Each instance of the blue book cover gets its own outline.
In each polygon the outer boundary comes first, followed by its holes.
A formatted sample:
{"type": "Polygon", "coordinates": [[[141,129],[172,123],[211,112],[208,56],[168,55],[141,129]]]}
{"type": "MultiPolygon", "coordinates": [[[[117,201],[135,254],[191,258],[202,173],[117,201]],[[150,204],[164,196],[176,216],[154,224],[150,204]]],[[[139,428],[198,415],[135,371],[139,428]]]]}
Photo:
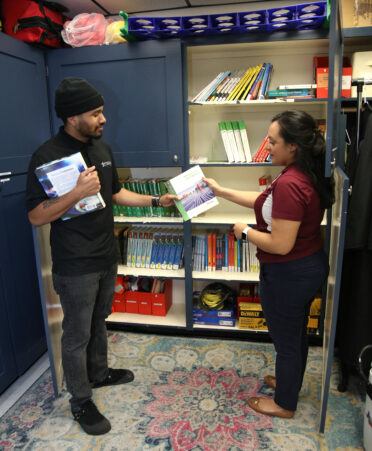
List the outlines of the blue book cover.
{"type": "Polygon", "coordinates": [[[171,238],[170,234],[166,234],[164,238],[164,243],[165,247],[161,264],[161,269],[167,269],[168,262],[169,262],[171,247],[171,238]]]}
{"type": "MultiPolygon", "coordinates": [[[[53,198],[57,198],[66,194],[75,188],[80,173],[86,170],[87,166],[80,152],[78,152],[66,157],[43,164],[35,169],[35,174],[48,197],[53,198]]],[[[100,193],[82,199],[65,213],[60,219],[67,220],[94,211],[105,208],[105,203],[100,193]]]]}
{"type": "Polygon", "coordinates": [[[270,82],[271,76],[273,69],[273,65],[270,63],[268,63],[268,66],[266,71],[265,72],[261,89],[261,93],[259,97],[259,99],[264,99],[266,96],[270,82]]]}
{"type": "Polygon", "coordinates": [[[156,263],[158,258],[159,244],[159,234],[154,234],[152,246],[151,256],[150,263],[150,268],[154,269],[156,267],[156,263]]]}
{"type": "Polygon", "coordinates": [[[237,240],[237,272],[240,272],[241,270],[241,240],[237,239],[236,242],[237,240]]]}
{"type": "Polygon", "coordinates": [[[170,243],[170,248],[169,257],[167,263],[167,269],[172,269],[174,264],[176,249],[177,240],[177,236],[176,234],[172,234],[171,236],[170,243]]]}
{"type": "Polygon", "coordinates": [[[228,271],[228,236],[226,233],[224,236],[224,256],[225,256],[224,260],[224,264],[223,269],[224,271],[228,271]]]}
{"type": "Polygon", "coordinates": [[[159,239],[159,246],[156,263],[155,264],[155,268],[157,269],[161,269],[161,266],[163,261],[166,244],[165,241],[165,234],[163,233],[161,233],[159,239]]]}
{"type": "Polygon", "coordinates": [[[176,246],[176,248],[174,260],[172,268],[174,269],[178,269],[181,267],[182,261],[182,254],[183,246],[182,235],[179,235],[178,238],[176,246]]]}

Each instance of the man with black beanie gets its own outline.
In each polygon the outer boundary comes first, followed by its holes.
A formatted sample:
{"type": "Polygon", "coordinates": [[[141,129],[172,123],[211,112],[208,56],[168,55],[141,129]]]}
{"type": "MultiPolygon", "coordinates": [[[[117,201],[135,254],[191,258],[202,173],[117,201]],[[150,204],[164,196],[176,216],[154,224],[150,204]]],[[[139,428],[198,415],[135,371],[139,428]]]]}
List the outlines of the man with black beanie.
{"type": "Polygon", "coordinates": [[[111,313],[114,289],[117,273],[116,251],[114,237],[113,204],[132,206],[170,206],[177,197],[169,194],[160,197],[136,194],[121,187],[109,145],[100,139],[106,119],[103,114],[104,98],[86,79],[69,77],[62,80],[55,93],[55,111],[64,123],[58,134],[42,145],[33,155],[30,162],[27,181],[27,208],[29,220],[34,227],[51,223],[50,238],[53,266],[52,271],[54,288],[59,296],[63,311],[62,360],[67,389],[71,395],[70,403],[74,418],[88,434],[97,435],[107,433],[111,428],[109,421],[100,413],[92,400],[92,388],[121,384],[132,381],[135,377],[130,370],[109,368],[107,358],[107,334],[105,318],[111,313]],[[76,185],[71,191],[57,198],[49,198],[35,174],[35,169],[43,164],[72,155],[80,151],[89,169],[79,174],[76,185]],[[77,216],[67,220],[60,219],[69,209],[85,198],[99,192],[105,203],[105,208],[77,216]]]}

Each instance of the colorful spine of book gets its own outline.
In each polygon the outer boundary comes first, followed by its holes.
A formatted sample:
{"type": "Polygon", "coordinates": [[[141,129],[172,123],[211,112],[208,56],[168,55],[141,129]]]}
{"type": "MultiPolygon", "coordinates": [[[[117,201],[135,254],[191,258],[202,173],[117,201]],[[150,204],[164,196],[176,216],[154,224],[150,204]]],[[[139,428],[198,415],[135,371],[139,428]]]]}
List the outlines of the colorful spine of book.
{"type": "Polygon", "coordinates": [[[150,268],[151,260],[152,247],[154,239],[154,233],[150,231],[149,233],[148,231],[148,236],[146,248],[145,267],[148,268],[150,268]]]}
{"type": "Polygon", "coordinates": [[[264,64],[260,65],[260,68],[253,82],[251,87],[248,92],[245,92],[243,98],[242,96],[242,100],[250,100],[254,99],[254,95],[253,94],[258,84],[262,79],[263,75],[265,71],[266,63],[262,63],[264,64]]]}
{"type": "Polygon", "coordinates": [[[221,101],[225,101],[243,76],[245,72],[244,70],[238,70],[231,74],[230,80],[228,84],[227,84],[221,92],[219,99],[221,101]]]}
{"type": "Polygon", "coordinates": [[[135,267],[139,268],[140,266],[141,268],[142,256],[142,249],[144,241],[144,235],[143,231],[140,230],[138,231],[137,244],[136,250],[135,267]]]}
{"type": "Polygon", "coordinates": [[[128,241],[127,252],[126,263],[128,267],[131,267],[132,263],[132,251],[133,235],[133,231],[129,231],[128,234],[128,241]]]}
{"type": "Polygon", "coordinates": [[[192,100],[192,102],[195,102],[200,101],[201,97],[207,92],[211,89],[211,87],[215,84],[217,79],[221,76],[222,76],[223,72],[220,72],[214,79],[197,94],[192,100]]]}
{"type": "Polygon", "coordinates": [[[168,264],[170,256],[171,244],[171,237],[169,233],[166,233],[164,237],[164,250],[163,257],[161,263],[161,269],[167,269],[168,264]]]}
{"type": "Polygon", "coordinates": [[[207,89],[199,99],[199,101],[207,101],[208,99],[215,90],[220,84],[230,73],[230,71],[224,71],[220,76],[215,79],[215,81],[208,90],[207,89]]]}
{"type": "Polygon", "coordinates": [[[238,93],[236,97],[236,100],[244,100],[246,96],[251,88],[260,70],[262,65],[253,68],[253,72],[251,77],[250,78],[241,89],[238,93]]]}
{"type": "Polygon", "coordinates": [[[218,99],[222,90],[223,90],[226,85],[230,82],[231,72],[221,81],[221,82],[216,88],[208,100],[211,101],[218,101],[218,99]]]}
{"type": "Polygon", "coordinates": [[[176,244],[177,236],[175,233],[171,233],[169,244],[170,244],[170,249],[169,256],[166,269],[171,270],[172,270],[173,266],[174,258],[175,260],[176,244]]]}
{"type": "Polygon", "coordinates": [[[159,233],[157,232],[158,233],[154,233],[154,237],[153,241],[151,254],[150,267],[151,269],[155,269],[157,260],[158,259],[159,245],[159,233]]]}
{"type": "Polygon", "coordinates": [[[248,68],[245,72],[244,74],[239,81],[232,90],[226,99],[227,101],[234,100],[237,95],[240,91],[245,85],[247,81],[249,81],[252,76],[253,70],[253,68],[248,68]]]}
{"type": "Polygon", "coordinates": [[[270,63],[268,63],[268,69],[265,73],[262,85],[261,91],[259,97],[259,99],[265,99],[266,97],[270,82],[272,73],[273,71],[273,65],[270,63]]]}
{"type": "Polygon", "coordinates": [[[163,260],[165,249],[165,235],[164,233],[160,233],[159,236],[159,246],[156,263],[155,266],[156,269],[161,269],[162,262],[163,260]]]}
{"type": "Polygon", "coordinates": [[[228,271],[230,272],[234,272],[234,235],[230,233],[228,237],[228,271]]]}
{"type": "Polygon", "coordinates": [[[181,234],[179,235],[178,236],[176,246],[176,250],[174,260],[172,267],[172,269],[178,270],[180,267],[182,255],[183,245],[183,235],[181,234]]]}
{"type": "Polygon", "coordinates": [[[266,145],[268,140],[268,136],[266,136],[259,147],[259,148],[254,156],[252,161],[255,162],[260,162],[265,150],[266,145]]]}
{"type": "Polygon", "coordinates": [[[216,233],[212,233],[212,271],[216,271],[216,260],[217,246],[217,242],[216,244],[217,238],[216,233]]]}
{"type": "Polygon", "coordinates": [[[313,91],[308,89],[278,89],[276,90],[269,90],[267,93],[267,97],[270,98],[284,97],[297,96],[304,96],[313,95],[313,91]]]}

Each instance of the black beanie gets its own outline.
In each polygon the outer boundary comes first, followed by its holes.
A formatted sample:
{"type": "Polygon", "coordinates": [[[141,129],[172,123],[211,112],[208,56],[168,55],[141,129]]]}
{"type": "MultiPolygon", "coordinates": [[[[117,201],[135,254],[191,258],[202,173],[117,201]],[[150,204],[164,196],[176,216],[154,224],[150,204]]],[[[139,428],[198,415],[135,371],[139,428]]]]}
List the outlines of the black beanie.
{"type": "Polygon", "coordinates": [[[57,116],[61,118],[65,118],[81,114],[99,107],[104,104],[104,100],[101,94],[90,84],[86,80],[81,78],[68,77],[63,79],[59,86],[57,88],[55,94],[55,108],[57,116]]]}

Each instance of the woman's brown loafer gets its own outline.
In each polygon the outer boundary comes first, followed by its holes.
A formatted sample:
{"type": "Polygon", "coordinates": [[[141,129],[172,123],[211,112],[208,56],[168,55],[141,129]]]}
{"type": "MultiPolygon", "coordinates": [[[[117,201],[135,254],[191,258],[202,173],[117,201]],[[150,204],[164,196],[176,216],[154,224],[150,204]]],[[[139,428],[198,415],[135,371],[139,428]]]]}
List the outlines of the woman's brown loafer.
{"type": "Polygon", "coordinates": [[[264,409],[260,407],[260,401],[262,398],[253,397],[248,399],[248,403],[249,407],[250,407],[257,412],[263,414],[277,417],[291,419],[294,415],[294,411],[290,411],[282,408],[278,406],[275,410],[269,411],[264,409]]]}

